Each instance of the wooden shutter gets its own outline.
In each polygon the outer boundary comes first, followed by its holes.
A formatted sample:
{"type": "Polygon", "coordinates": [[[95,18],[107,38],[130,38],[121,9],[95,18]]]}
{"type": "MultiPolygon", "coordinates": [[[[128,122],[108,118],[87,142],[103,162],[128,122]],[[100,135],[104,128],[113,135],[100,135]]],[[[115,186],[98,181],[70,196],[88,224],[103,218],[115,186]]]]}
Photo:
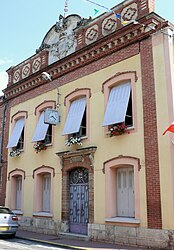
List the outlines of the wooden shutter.
{"type": "Polygon", "coordinates": [[[132,166],[127,168],[121,168],[117,170],[116,179],[116,185],[117,191],[116,189],[117,203],[117,216],[124,217],[133,217],[135,216],[134,197],[134,174],[132,166]]]}
{"type": "Polygon", "coordinates": [[[22,196],[22,177],[20,176],[19,175],[16,179],[16,208],[17,210],[21,210],[22,196]]]}
{"type": "Polygon", "coordinates": [[[51,177],[49,173],[48,175],[44,175],[43,178],[43,204],[42,208],[43,206],[42,210],[45,212],[50,212],[50,199],[51,183],[51,177]]]}

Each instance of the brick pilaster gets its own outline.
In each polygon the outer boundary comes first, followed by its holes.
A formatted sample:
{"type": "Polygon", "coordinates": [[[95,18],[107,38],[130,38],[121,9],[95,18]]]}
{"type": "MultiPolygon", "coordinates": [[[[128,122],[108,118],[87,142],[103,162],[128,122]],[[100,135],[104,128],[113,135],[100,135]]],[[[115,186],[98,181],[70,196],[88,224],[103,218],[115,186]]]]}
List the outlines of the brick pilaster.
{"type": "Polygon", "coordinates": [[[162,227],[161,206],[160,183],[159,162],[158,147],[157,126],[156,101],[155,92],[154,69],[153,62],[152,45],[152,41],[151,37],[142,41],[140,44],[141,60],[142,82],[143,104],[144,131],[144,136],[145,158],[146,180],[147,202],[147,216],[148,228],[161,229],[162,227]]]}

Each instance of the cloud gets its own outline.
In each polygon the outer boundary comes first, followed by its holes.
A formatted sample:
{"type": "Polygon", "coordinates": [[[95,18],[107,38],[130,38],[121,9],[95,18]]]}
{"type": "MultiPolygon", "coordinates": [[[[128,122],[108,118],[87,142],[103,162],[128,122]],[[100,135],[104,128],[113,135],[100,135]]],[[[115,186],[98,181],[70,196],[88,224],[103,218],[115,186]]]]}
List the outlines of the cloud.
{"type": "Polygon", "coordinates": [[[8,80],[8,74],[4,71],[0,71],[0,95],[4,94],[2,92],[3,88],[4,90],[7,86],[8,80]]]}
{"type": "Polygon", "coordinates": [[[0,66],[7,64],[12,64],[13,61],[11,59],[5,58],[4,59],[0,59],[0,66]]]}

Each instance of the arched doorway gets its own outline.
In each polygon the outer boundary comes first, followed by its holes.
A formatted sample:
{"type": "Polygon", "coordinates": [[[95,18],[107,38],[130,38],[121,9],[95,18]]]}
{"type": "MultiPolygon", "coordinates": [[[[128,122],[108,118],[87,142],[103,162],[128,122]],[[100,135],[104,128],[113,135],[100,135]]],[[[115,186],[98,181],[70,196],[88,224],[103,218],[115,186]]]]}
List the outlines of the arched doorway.
{"type": "MultiPolygon", "coordinates": [[[[84,234],[88,235],[88,225],[91,225],[94,221],[94,154],[97,148],[97,147],[93,146],[86,148],[81,148],[80,150],[72,151],[68,151],[56,153],[60,158],[62,160],[60,161],[62,168],[62,203],[61,224],[61,232],[65,233],[69,233],[84,234]],[[84,213],[84,205],[79,208],[77,206],[77,213],[80,213],[80,209],[82,214],[86,215],[87,213],[88,217],[81,218],[82,223],[74,224],[72,218],[70,214],[70,199],[72,204],[73,204],[74,195],[71,199],[70,197],[70,187],[71,189],[78,184],[81,186],[82,192],[86,194],[80,196],[88,201],[88,206],[86,202],[87,207],[84,213]],[[74,180],[70,182],[70,176],[77,179],[74,184],[74,180]],[[77,230],[77,227],[81,228],[81,230],[77,230]],[[71,222],[69,221],[71,217],[71,222]],[[86,223],[85,221],[86,218],[86,223]]],[[[80,198],[79,204],[84,204],[80,198]]],[[[75,212],[76,209],[76,204],[73,208],[75,212]]],[[[77,191],[76,189],[71,193],[76,193],[77,191]]]]}

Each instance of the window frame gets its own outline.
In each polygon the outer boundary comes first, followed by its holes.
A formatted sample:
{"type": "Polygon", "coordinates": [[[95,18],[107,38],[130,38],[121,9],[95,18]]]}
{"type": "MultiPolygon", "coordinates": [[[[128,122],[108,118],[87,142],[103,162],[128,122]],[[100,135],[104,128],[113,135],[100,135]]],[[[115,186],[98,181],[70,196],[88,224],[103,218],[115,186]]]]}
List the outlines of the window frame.
{"type": "Polygon", "coordinates": [[[50,203],[51,187],[51,174],[49,173],[45,173],[47,174],[43,174],[42,177],[42,211],[44,212],[48,212],[49,214],[50,210],[50,203]],[[45,186],[47,186],[48,184],[49,183],[49,194],[48,196],[50,197],[46,197],[47,195],[46,196],[44,192],[45,186]],[[48,204],[49,210],[48,209],[47,211],[45,207],[48,202],[47,203],[46,198],[49,198],[49,206],[48,204]]]}
{"type": "Polygon", "coordinates": [[[9,185],[8,194],[8,208],[9,206],[11,210],[15,211],[16,214],[23,214],[24,192],[24,185],[25,175],[25,171],[21,169],[16,169],[10,172],[9,171],[8,178],[9,185]],[[20,177],[22,178],[22,184],[21,201],[21,209],[17,209],[16,204],[17,206],[17,178],[20,177]]]}
{"type": "MultiPolygon", "coordinates": [[[[48,108],[55,109],[56,105],[56,102],[51,100],[47,100],[49,101],[45,101],[38,105],[35,109],[36,122],[35,129],[36,129],[37,124],[39,120],[39,118],[42,112],[46,110],[48,108]]],[[[53,145],[54,141],[54,132],[53,125],[49,124],[49,125],[45,138],[47,137],[50,129],[49,130],[50,125],[52,127],[51,138],[50,142],[45,144],[46,146],[50,146],[53,145]]],[[[45,143],[45,139],[41,141],[43,142],[44,143],[45,143]]]]}
{"type": "MultiPolygon", "coordinates": [[[[79,132],[72,134],[65,135],[65,139],[67,139],[71,137],[72,135],[73,137],[80,136],[82,140],[83,139],[88,139],[89,141],[90,129],[90,125],[89,127],[90,121],[90,110],[89,103],[91,95],[91,90],[88,88],[80,88],[82,89],[77,89],[67,95],[64,100],[64,105],[66,108],[66,119],[67,117],[71,103],[75,100],[85,97],[86,99],[86,107],[84,113],[85,116],[86,114],[86,135],[84,136],[79,135],[79,132]]],[[[81,130],[81,126],[80,124],[80,128],[81,130]]],[[[82,119],[83,121],[83,118],[82,119]]]]}
{"type": "Polygon", "coordinates": [[[28,112],[26,111],[18,111],[18,112],[14,114],[11,118],[11,133],[9,137],[9,139],[11,135],[16,123],[16,121],[22,118],[24,118],[24,125],[23,130],[19,139],[18,143],[16,147],[9,148],[7,149],[11,149],[13,150],[18,149],[22,152],[25,151],[26,137],[26,127],[27,125],[26,120],[28,117],[28,112]],[[23,147],[22,148],[18,147],[21,136],[23,137],[22,140],[23,147]]]}
{"type": "Polygon", "coordinates": [[[33,171],[34,185],[34,192],[33,211],[33,215],[35,216],[52,217],[53,215],[53,192],[54,194],[53,185],[53,179],[55,175],[55,171],[54,168],[47,166],[43,166],[39,167],[33,171]],[[50,174],[51,178],[50,185],[51,183],[50,192],[50,211],[48,212],[43,211],[43,179],[44,175],[48,175],[46,174],[50,174]]]}
{"type": "Polygon", "coordinates": [[[138,158],[131,157],[127,156],[123,157],[120,156],[109,160],[104,163],[104,168],[103,170],[105,174],[105,195],[106,193],[105,201],[106,211],[105,218],[106,216],[105,221],[111,222],[115,222],[136,223],[140,223],[140,193],[139,178],[140,162],[138,158]],[[134,173],[134,198],[135,216],[134,218],[128,217],[118,217],[117,214],[116,193],[117,192],[116,187],[116,173],[117,169],[121,168],[125,168],[126,167],[133,167],[134,173]]]}
{"type": "MultiPolygon", "coordinates": [[[[137,117],[136,98],[136,83],[138,79],[135,71],[127,71],[125,72],[120,72],[115,75],[107,80],[102,84],[102,91],[104,95],[104,113],[105,115],[106,108],[108,101],[110,92],[112,88],[125,83],[129,81],[131,85],[131,91],[130,96],[132,100],[132,118],[133,126],[128,126],[127,130],[128,129],[130,133],[137,131],[137,117]]],[[[109,128],[113,125],[109,125],[104,127],[104,132],[106,136],[109,134],[109,128]]],[[[128,104],[129,106],[129,101],[128,104]]]]}

